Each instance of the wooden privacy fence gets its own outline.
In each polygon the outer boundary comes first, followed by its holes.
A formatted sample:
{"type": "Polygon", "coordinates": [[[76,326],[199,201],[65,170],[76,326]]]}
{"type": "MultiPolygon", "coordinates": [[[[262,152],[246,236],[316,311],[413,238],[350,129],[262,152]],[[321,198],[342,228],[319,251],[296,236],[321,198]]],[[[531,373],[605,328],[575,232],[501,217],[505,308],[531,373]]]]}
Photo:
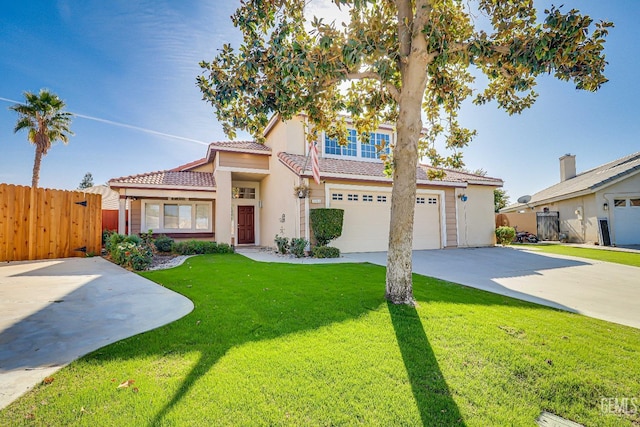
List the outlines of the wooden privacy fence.
{"type": "Polygon", "coordinates": [[[70,191],[57,190],[0,184],[0,261],[31,260],[83,256],[87,253],[99,254],[101,250],[101,195],[70,191]]]}

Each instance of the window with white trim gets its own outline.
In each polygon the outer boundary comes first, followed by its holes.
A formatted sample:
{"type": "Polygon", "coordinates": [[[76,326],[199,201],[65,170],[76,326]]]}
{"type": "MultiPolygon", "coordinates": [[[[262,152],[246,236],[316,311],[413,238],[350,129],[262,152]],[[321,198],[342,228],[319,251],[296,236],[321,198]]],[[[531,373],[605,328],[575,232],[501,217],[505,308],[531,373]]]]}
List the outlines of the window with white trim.
{"type": "Polygon", "coordinates": [[[387,201],[387,196],[379,195],[377,197],[377,202],[386,203],[387,201]]]}
{"type": "Polygon", "coordinates": [[[165,201],[143,201],[142,208],[144,212],[142,216],[143,220],[141,226],[141,230],[151,230],[155,232],[186,233],[191,232],[203,232],[212,231],[212,204],[209,202],[187,202],[165,201]]]}
{"type": "Polygon", "coordinates": [[[362,195],[362,201],[365,202],[373,202],[373,195],[362,195]]]}
{"type": "Polygon", "coordinates": [[[342,201],[343,199],[343,194],[339,193],[332,193],[332,200],[337,201],[342,201]]]}
{"type": "Polygon", "coordinates": [[[640,198],[631,198],[629,201],[631,207],[640,207],[640,198]]]}
{"type": "Polygon", "coordinates": [[[361,141],[361,157],[375,159],[379,159],[381,155],[388,155],[390,152],[390,134],[374,133],[370,133],[368,141],[361,141]]]}
{"type": "Polygon", "coordinates": [[[617,207],[626,207],[626,199],[614,199],[614,206],[617,207]]]}
{"type": "Polygon", "coordinates": [[[324,155],[368,159],[379,159],[383,155],[388,155],[390,152],[390,147],[391,135],[386,133],[379,133],[373,132],[360,137],[355,129],[347,129],[347,144],[343,146],[339,145],[336,138],[329,138],[325,133],[324,148],[324,155]]]}
{"type": "Polygon", "coordinates": [[[349,201],[358,201],[358,195],[356,194],[348,194],[347,199],[349,201]]]}

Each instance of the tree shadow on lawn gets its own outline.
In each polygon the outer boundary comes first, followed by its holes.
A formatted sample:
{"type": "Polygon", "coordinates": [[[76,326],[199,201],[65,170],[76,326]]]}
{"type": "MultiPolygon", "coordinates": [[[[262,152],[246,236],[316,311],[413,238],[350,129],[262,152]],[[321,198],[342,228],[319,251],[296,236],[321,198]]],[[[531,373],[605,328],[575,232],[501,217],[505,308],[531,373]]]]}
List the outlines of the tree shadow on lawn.
{"type": "MultiPolygon", "coordinates": [[[[273,339],[299,332],[311,330],[361,317],[384,306],[385,268],[358,264],[324,265],[297,265],[256,263],[238,255],[194,257],[178,269],[146,273],[144,276],[191,298],[195,305],[194,311],[178,321],[152,332],[127,339],[111,347],[107,353],[99,350],[85,357],[90,363],[173,354],[199,353],[199,359],[183,380],[178,391],[156,414],[150,425],[162,425],[173,408],[180,403],[194,386],[230,349],[247,343],[273,339]]],[[[411,307],[387,305],[398,344],[423,425],[464,425],[461,414],[449,391],[416,309],[411,307]]],[[[465,304],[518,305],[523,303],[479,291],[449,285],[441,288],[432,286],[416,293],[422,303],[437,301],[465,304]]]]}
{"type": "MultiPolygon", "coordinates": [[[[302,266],[298,265],[257,263],[238,256],[197,257],[183,267],[182,276],[171,270],[148,273],[144,275],[193,299],[195,306],[193,313],[164,328],[171,330],[163,341],[163,349],[151,345],[135,345],[139,354],[132,354],[124,348],[121,355],[126,359],[143,356],[140,351],[146,354],[195,351],[200,354],[199,359],[183,380],[179,389],[155,416],[150,425],[161,425],[173,408],[180,403],[199,380],[232,348],[251,342],[268,340],[358,318],[385,306],[384,293],[385,269],[376,266],[366,267],[356,264],[302,266]],[[200,291],[208,294],[201,300],[200,291]],[[205,277],[206,289],[200,277],[205,277]]],[[[450,394],[415,308],[389,305],[389,310],[398,344],[407,372],[420,417],[424,425],[449,424],[464,425],[457,407],[450,394]]]]}

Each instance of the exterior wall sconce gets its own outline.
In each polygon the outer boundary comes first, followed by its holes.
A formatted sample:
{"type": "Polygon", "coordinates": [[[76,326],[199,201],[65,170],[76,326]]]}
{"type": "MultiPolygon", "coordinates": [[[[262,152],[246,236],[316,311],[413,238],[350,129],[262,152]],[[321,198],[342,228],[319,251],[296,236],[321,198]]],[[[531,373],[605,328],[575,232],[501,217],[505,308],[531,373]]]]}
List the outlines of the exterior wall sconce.
{"type": "Polygon", "coordinates": [[[603,205],[603,209],[604,211],[608,211],[609,207],[608,203],[606,201],[603,205]]]}
{"type": "Polygon", "coordinates": [[[283,223],[285,222],[285,215],[284,213],[281,215],[280,222],[283,223]]]}
{"type": "Polygon", "coordinates": [[[466,202],[468,200],[468,196],[465,194],[459,194],[458,197],[462,202],[466,202]]]}

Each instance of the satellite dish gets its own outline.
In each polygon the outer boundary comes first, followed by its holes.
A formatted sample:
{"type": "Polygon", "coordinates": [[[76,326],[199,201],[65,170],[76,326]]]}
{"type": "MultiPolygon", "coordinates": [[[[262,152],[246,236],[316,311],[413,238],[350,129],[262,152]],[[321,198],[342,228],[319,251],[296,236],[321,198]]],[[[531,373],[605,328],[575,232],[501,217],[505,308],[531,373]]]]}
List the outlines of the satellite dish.
{"type": "Polygon", "coordinates": [[[520,197],[517,199],[517,202],[522,204],[526,204],[531,200],[531,196],[529,195],[525,195],[520,197]]]}

